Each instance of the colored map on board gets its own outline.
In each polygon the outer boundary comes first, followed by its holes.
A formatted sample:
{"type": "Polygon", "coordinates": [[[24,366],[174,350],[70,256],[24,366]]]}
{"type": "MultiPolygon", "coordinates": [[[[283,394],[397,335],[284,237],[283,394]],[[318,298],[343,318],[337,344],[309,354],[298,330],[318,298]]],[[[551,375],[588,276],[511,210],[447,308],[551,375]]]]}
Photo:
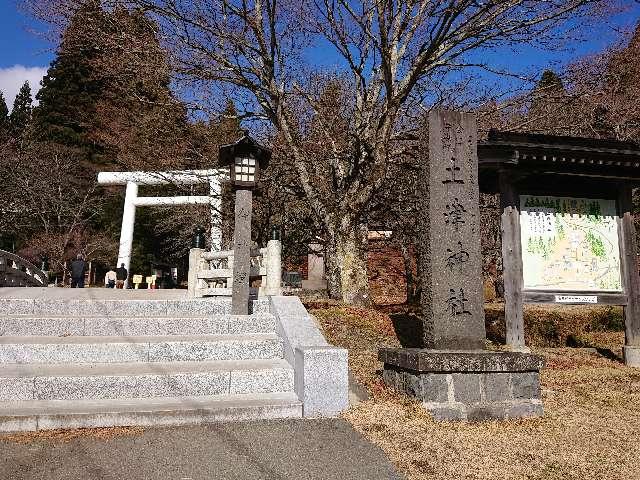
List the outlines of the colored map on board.
{"type": "Polygon", "coordinates": [[[520,213],[524,288],[529,290],[608,291],[622,291],[616,209],[614,200],[542,196],[520,195],[520,213]]]}

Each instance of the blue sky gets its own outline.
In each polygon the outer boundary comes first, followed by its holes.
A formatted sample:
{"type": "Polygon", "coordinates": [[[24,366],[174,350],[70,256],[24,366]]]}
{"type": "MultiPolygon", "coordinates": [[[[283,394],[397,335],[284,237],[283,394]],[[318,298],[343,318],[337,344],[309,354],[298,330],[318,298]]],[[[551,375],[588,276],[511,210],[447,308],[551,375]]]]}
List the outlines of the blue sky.
{"type": "MultiPolygon", "coordinates": [[[[33,31],[44,31],[45,27],[36,23],[17,9],[15,0],[0,0],[0,87],[11,109],[15,94],[24,80],[29,80],[35,95],[39,83],[53,57],[53,46],[33,31]]],[[[540,71],[549,66],[556,66],[583,55],[600,51],[611,45],[619,36],[615,29],[631,29],[640,19],[640,4],[629,0],[629,5],[634,4],[627,12],[614,18],[611,25],[601,24],[585,34],[587,40],[567,51],[550,53],[530,49],[523,53],[504,51],[495,54],[495,64],[533,71],[540,71]]],[[[317,52],[311,51],[310,56],[319,63],[330,66],[331,58],[326,58],[326,49],[317,52]]]]}
{"type": "Polygon", "coordinates": [[[51,45],[42,38],[29,31],[35,29],[42,32],[44,28],[19,12],[16,6],[15,0],[0,0],[0,87],[10,108],[13,103],[13,99],[19,88],[28,79],[34,91],[34,95],[40,81],[53,57],[51,45]]]}

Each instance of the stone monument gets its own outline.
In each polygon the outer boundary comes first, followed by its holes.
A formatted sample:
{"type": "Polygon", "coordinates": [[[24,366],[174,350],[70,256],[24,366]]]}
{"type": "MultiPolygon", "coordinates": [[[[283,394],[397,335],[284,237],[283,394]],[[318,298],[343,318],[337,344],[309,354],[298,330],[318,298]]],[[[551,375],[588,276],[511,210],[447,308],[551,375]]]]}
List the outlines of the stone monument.
{"type": "Polygon", "coordinates": [[[541,357],[525,353],[486,351],[485,346],[486,337],[484,320],[480,241],[476,116],[459,112],[436,110],[429,115],[429,160],[424,167],[422,191],[424,201],[421,222],[422,318],[423,322],[422,349],[380,349],[379,358],[384,364],[384,380],[387,385],[420,399],[425,407],[439,420],[479,420],[491,418],[509,418],[542,415],[542,404],[540,400],[539,371],[544,365],[541,357]]]}

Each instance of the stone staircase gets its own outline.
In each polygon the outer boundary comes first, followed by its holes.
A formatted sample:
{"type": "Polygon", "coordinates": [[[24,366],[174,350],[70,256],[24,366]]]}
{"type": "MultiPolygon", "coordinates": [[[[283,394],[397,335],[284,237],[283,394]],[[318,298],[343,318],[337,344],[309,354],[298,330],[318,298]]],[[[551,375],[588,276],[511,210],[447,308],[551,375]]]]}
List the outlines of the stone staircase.
{"type": "Polygon", "coordinates": [[[302,404],[294,391],[294,369],[284,358],[283,340],[276,332],[276,320],[268,311],[268,303],[254,302],[254,313],[248,316],[229,315],[230,302],[209,300],[115,300],[111,301],[11,300],[0,302],[0,431],[16,431],[125,425],[170,425],[233,420],[302,417],[302,404]]]}

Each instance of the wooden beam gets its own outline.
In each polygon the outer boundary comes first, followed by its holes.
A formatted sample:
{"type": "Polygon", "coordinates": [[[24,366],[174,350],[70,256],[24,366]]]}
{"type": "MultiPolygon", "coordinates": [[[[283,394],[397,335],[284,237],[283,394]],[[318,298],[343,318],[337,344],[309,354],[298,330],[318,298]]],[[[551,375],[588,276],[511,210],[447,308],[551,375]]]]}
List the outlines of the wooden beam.
{"type": "Polygon", "coordinates": [[[618,226],[620,252],[621,274],[624,291],[629,299],[624,309],[625,335],[625,344],[631,346],[640,346],[640,279],[638,269],[636,234],[632,212],[632,187],[628,184],[623,184],[619,190],[618,201],[618,211],[619,215],[618,226]]]}
{"type": "Polygon", "coordinates": [[[502,252],[505,305],[506,343],[511,349],[520,350],[525,348],[523,310],[523,298],[522,294],[523,286],[522,248],[521,244],[520,227],[519,197],[513,184],[513,180],[506,171],[502,170],[499,174],[499,186],[501,198],[501,207],[502,211],[501,218],[502,252]]]}

